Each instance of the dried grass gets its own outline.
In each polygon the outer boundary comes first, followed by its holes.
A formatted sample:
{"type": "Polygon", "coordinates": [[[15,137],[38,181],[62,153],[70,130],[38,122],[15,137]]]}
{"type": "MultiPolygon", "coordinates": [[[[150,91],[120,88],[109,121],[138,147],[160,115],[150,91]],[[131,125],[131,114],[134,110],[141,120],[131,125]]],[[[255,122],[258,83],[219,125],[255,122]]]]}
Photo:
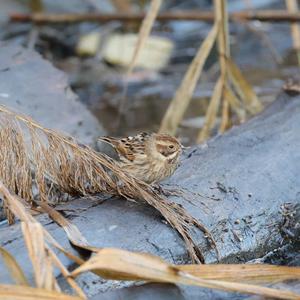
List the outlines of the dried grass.
{"type": "Polygon", "coordinates": [[[48,290],[30,287],[27,287],[15,285],[8,285],[0,284],[0,299],[5,300],[61,300],[82,300],[82,298],[69,295],[53,291],[48,291],[48,290]]]}
{"type": "MultiPolygon", "coordinates": [[[[213,238],[207,229],[199,222],[185,211],[184,208],[163,198],[157,191],[147,184],[134,178],[123,172],[113,160],[102,153],[98,153],[89,147],[78,143],[72,138],[63,135],[49,129],[44,128],[28,117],[15,113],[0,105],[0,177],[4,184],[14,193],[27,200],[29,204],[33,204],[34,198],[33,193],[37,189],[35,199],[44,202],[56,201],[56,190],[61,191],[70,195],[91,195],[97,193],[106,193],[140,201],[145,201],[159,211],[173,228],[177,230],[185,242],[189,253],[193,261],[204,262],[204,258],[191,235],[191,229],[196,228],[201,230],[215,248],[216,246],[213,238]],[[24,136],[26,131],[30,136],[30,143],[25,143],[24,136]]],[[[11,223],[13,220],[13,215],[9,209],[7,213],[11,223]]],[[[3,200],[6,207],[7,201],[3,200]]]]}
{"type": "Polygon", "coordinates": [[[166,112],[161,124],[159,131],[160,133],[164,133],[175,134],[178,126],[181,121],[188,106],[190,102],[197,83],[201,75],[204,65],[209,54],[214,44],[219,30],[219,26],[217,21],[204,41],[201,45],[196,55],[185,74],[183,79],[179,87],[166,112]]]}
{"type": "MultiPolygon", "coordinates": [[[[197,266],[185,266],[190,272],[184,271],[184,268],[169,264],[157,257],[147,254],[130,252],[118,249],[106,248],[100,251],[86,262],[71,273],[75,277],[83,272],[95,270],[104,278],[124,280],[140,280],[154,282],[165,282],[170,283],[191,285],[215,289],[227,291],[238,292],[282,299],[299,299],[299,295],[289,291],[282,291],[275,289],[249,284],[239,283],[239,277],[235,278],[235,282],[216,280],[203,279],[204,271],[199,277],[195,268],[202,269],[197,266]],[[197,276],[192,275],[193,273],[197,276]]],[[[255,274],[259,275],[260,266],[256,266],[255,274]]],[[[299,277],[299,267],[298,269],[298,275],[295,275],[294,278],[299,277]]],[[[227,267],[223,265],[223,269],[227,267]]],[[[213,264],[210,269],[213,269],[213,264]]]]}
{"type": "MultiPolygon", "coordinates": [[[[295,22],[291,24],[291,32],[293,43],[294,48],[296,51],[298,62],[299,67],[300,65],[300,29],[299,25],[295,22]]],[[[285,0],[288,12],[297,14],[299,12],[297,0],[285,0]]]]}
{"type": "MultiPolygon", "coordinates": [[[[267,283],[300,278],[300,268],[258,265],[211,265],[207,266],[191,265],[181,265],[177,266],[169,264],[157,257],[148,254],[136,253],[118,249],[94,249],[95,255],[85,262],[77,256],[73,257],[57,243],[45,229],[28,213],[19,198],[13,195],[0,182],[0,189],[7,201],[10,208],[22,222],[22,227],[27,227],[36,233],[31,237],[32,241],[28,242],[29,231],[23,230],[24,237],[27,241],[30,258],[41,268],[34,268],[35,275],[44,274],[50,263],[55,264],[61,270],[62,274],[81,298],[74,297],[56,292],[58,288],[50,284],[45,286],[52,287],[52,290],[24,286],[0,285],[0,295],[1,299],[73,299],[85,299],[86,297],[73,278],[84,272],[91,271],[100,276],[109,279],[162,282],[191,285],[228,291],[238,292],[282,299],[298,299],[299,295],[289,291],[269,288],[248,284],[250,282],[267,283]],[[51,249],[50,245],[56,247],[80,265],[70,274],[51,249]],[[48,250],[50,260],[46,259],[41,260],[41,255],[35,250],[42,247],[41,253],[44,253],[44,249],[48,250]],[[36,249],[33,245],[39,242],[36,249]]],[[[54,220],[64,228],[70,241],[74,242],[80,236],[79,241],[83,237],[77,228],[45,203],[41,203],[43,209],[47,211],[54,220]],[[66,228],[76,228],[75,238],[66,228]]],[[[15,267],[15,262],[11,256],[6,262],[13,265],[8,269],[15,267]]],[[[52,274],[48,273],[48,281],[53,284],[52,274]]],[[[44,285],[43,275],[39,283],[44,285]]],[[[82,245],[84,250],[86,245],[82,245]]]]}
{"type": "Polygon", "coordinates": [[[251,116],[262,110],[262,106],[250,84],[246,80],[239,69],[230,58],[230,54],[228,24],[227,1],[222,1],[214,0],[215,21],[213,29],[210,32],[189,67],[173,99],[170,104],[164,117],[159,131],[175,134],[178,127],[189,104],[197,82],[207,58],[216,39],[218,43],[220,73],[220,78],[216,85],[206,113],[204,126],[199,133],[197,138],[197,142],[202,142],[210,136],[211,132],[215,125],[216,115],[222,106],[222,120],[219,132],[223,133],[226,130],[231,127],[232,112],[237,113],[239,121],[244,121],[247,115],[251,116]]]}
{"type": "MultiPolygon", "coordinates": [[[[85,295],[81,289],[71,277],[69,272],[61,263],[49,245],[51,245],[62,251],[65,255],[79,264],[84,263],[81,259],[64,250],[49,233],[42,226],[39,222],[35,220],[28,210],[27,211],[22,201],[18,196],[11,194],[9,190],[0,181],[0,192],[7,205],[7,207],[11,213],[21,220],[21,226],[29,257],[31,261],[35,278],[35,283],[37,294],[41,293],[39,300],[55,295],[60,299],[65,294],[60,294],[60,288],[53,272],[55,266],[57,266],[70,285],[82,299],[86,299],[85,295]]],[[[18,285],[28,285],[27,280],[22,270],[15,260],[6,253],[5,258],[6,265],[12,276],[14,281],[18,283],[18,285]]],[[[2,299],[23,299],[19,290],[18,289],[14,290],[14,286],[6,286],[2,299]]],[[[24,291],[24,299],[37,299],[34,298],[32,289],[27,290],[27,287],[24,291]]],[[[67,299],[72,298],[67,295],[66,294],[67,299]]],[[[0,297],[1,295],[1,286],[0,288],[0,297]]]]}
{"type": "Polygon", "coordinates": [[[206,140],[209,136],[210,132],[214,125],[219,108],[223,91],[224,83],[224,77],[221,75],[218,80],[215,86],[212,97],[209,104],[206,114],[204,126],[203,127],[199,134],[198,139],[197,137],[197,142],[200,143],[206,140]]]}
{"type": "Polygon", "coordinates": [[[60,291],[60,290],[53,273],[53,267],[50,255],[48,250],[45,246],[45,244],[43,228],[40,223],[36,222],[22,222],[21,226],[25,242],[30,259],[34,270],[36,287],[42,289],[60,291]]]}
{"type": "Polygon", "coordinates": [[[162,3],[162,0],[151,0],[151,3],[148,11],[142,23],[139,31],[137,45],[136,43],[135,48],[132,59],[129,65],[128,72],[128,74],[130,74],[136,65],[139,55],[141,52],[146,43],[147,39],[149,36],[154,23],[157,16],[162,3]]]}

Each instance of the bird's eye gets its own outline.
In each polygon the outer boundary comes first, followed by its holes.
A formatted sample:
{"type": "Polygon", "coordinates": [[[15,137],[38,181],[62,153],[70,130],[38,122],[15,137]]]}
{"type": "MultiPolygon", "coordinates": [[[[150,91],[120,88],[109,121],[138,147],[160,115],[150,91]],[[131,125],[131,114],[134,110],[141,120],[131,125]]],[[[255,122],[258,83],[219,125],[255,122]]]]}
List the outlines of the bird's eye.
{"type": "Polygon", "coordinates": [[[172,149],[174,148],[174,145],[169,145],[169,148],[172,149]]]}

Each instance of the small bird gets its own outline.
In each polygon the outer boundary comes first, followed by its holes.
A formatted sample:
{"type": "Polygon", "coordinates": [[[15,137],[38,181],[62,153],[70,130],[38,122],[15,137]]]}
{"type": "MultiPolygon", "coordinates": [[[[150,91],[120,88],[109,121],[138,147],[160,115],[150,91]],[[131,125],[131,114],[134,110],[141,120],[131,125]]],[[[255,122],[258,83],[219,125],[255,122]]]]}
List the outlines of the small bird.
{"type": "Polygon", "coordinates": [[[180,142],[176,138],[166,134],[158,134],[154,133],[150,134],[144,132],[132,137],[131,136],[119,139],[112,137],[102,137],[98,140],[106,142],[115,148],[120,160],[120,167],[134,177],[143,181],[149,184],[156,183],[173,174],[179,163],[180,156],[183,147],[180,142]]]}

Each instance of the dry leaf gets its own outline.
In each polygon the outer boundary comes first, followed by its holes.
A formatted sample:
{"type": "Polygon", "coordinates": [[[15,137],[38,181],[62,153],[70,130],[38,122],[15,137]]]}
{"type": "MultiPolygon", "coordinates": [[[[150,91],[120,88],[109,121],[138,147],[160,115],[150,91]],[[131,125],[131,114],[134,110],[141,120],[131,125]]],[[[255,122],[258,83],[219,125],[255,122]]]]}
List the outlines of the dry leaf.
{"type": "Polygon", "coordinates": [[[28,286],[29,284],[26,277],[23,272],[23,271],[15,259],[8,251],[1,247],[0,248],[0,256],[2,257],[3,261],[11,276],[11,277],[15,282],[18,285],[28,286]]]}
{"type": "Polygon", "coordinates": [[[229,104],[232,109],[237,115],[241,123],[245,121],[246,119],[246,112],[241,103],[234,93],[232,91],[228,84],[226,84],[223,95],[224,95],[224,100],[226,100],[229,104]]]}
{"type": "Polygon", "coordinates": [[[155,282],[166,282],[171,283],[192,285],[214,289],[258,295],[280,299],[299,299],[300,296],[292,292],[257,286],[258,285],[243,284],[236,282],[229,282],[217,280],[210,280],[199,278],[181,270],[177,266],[168,264],[159,258],[148,254],[136,253],[123,250],[106,248],[101,250],[86,262],[72,272],[72,276],[76,276],[83,272],[94,270],[101,276],[105,278],[127,280],[139,280],[155,282]]]}
{"type": "Polygon", "coordinates": [[[42,207],[43,211],[47,213],[51,218],[54,221],[60,226],[63,228],[66,233],[71,244],[75,245],[75,246],[87,251],[92,252],[99,251],[99,248],[94,247],[90,246],[88,242],[84,236],[82,234],[77,227],[68,220],[61,214],[53,208],[48,205],[48,204],[40,202],[37,203],[42,207]]]}
{"type": "Polygon", "coordinates": [[[198,51],[195,57],[189,67],[174,97],[171,102],[163,119],[159,131],[160,133],[164,133],[175,134],[178,126],[181,121],[186,110],[189,104],[198,80],[201,74],[206,60],[215,42],[219,27],[216,23],[211,30],[206,38],[203,42],[198,51]]]}
{"type": "Polygon", "coordinates": [[[278,282],[287,280],[300,279],[300,267],[292,267],[272,265],[262,264],[214,264],[210,265],[182,265],[176,266],[181,270],[187,272],[192,275],[204,279],[212,279],[235,282],[256,283],[258,284],[278,282]]]}
{"type": "Polygon", "coordinates": [[[0,299],[3,300],[82,300],[81,298],[61,293],[55,291],[51,291],[43,289],[24,286],[14,285],[6,285],[0,284],[0,299]]]}
{"type": "Polygon", "coordinates": [[[47,249],[51,257],[54,264],[58,267],[62,274],[65,278],[71,287],[75,290],[79,297],[80,297],[83,299],[87,299],[84,293],[80,287],[79,287],[74,279],[70,277],[70,273],[60,261],[56,255],[51,249],[47,247],[47,249]]]}
{"type": "Polygon", "coordinates": [[[34,271],[36,286],[39,288],[43,288],[49,290],[58,290],[58,286],[55,278],[53,274],[53,268],[51,259],[47,250],[45,247],[43,228],[41,224],[37,222],[21,222],[21,226],[25,242],[28,252],[34,271]]]}
{"type": "MultiPolygon", "coordinates": [[[[52,263],[54,263],[60,270],[70,285],[82,299],[86,298],[84,293],[72,278],[69,277],[70,273],[59,260],[54,252],[46,245],[45,240],[52,245],[64,253],[65,255],[78,264],[85,262],[81,259],[68,252],[56,242],[56,240],[43,228],[41,224],[36,221],[25,209],[23,205],[17,197],[10,194],[8,190],[7,190],[0,181],[0,190],[2,194],[4,194],[8,202],[8,205],[11,210],[17,217],[21,219],[24,238],[26,243],[30,258],[31,258],[35,272],[36,282],[38,286],[43,286],[47,289],[51,290],[53,287],[58,290],[58,286],[52,272],[52,263]]],[[[22,284],[22,274],[17,274],[20,278],[18,284],[22,284]]],[[[16,268],[15,272],[19,272],[16,266],[11,266],[11,268],[16,268]]],[[[12,256],[11,259],[15,260],[12,256]]]]}
{"type": "Polygon", "coordinates": [[[150,8],[149,9],[143,21],[139,31],[139,35],[137,43],[135,47],[134,53],[130,64],[127,73],[130,74],[135,66],[136,63],[140,52],[143,47],[144,46],[153,26],[155,20],[160,8],[162,1],[163,0],[151,0],[150,8]]]}
{"type": "Polygon", "coordinates": [[[229,104],[228,100],[224,97],[224,99],[222,105],[222,117],[220,126],[219,131],[220,133],[224,133],[230,126],[230,113],[229,104]]]}
{"type": "MultiPolygon", "coordinates": [[[[149,36],[156,17],[159,11],[162,1],[163,0],[151,0],[150,8],[149,9],[143,21],[139,31],[137,43],[136,43],[132,58],[127,71],[127,76],[129,76],[134,68],[138,59],[139,55],[147,40],[149,36]]],[[[119,106],[119,113],[117,121],[118,125],[119,128],[121,116],[123,115],[126,104],[126,96],[128,87],[128,83],[126,82],[124,87],[123,89],[123,93],[119,106]]]]}
{"type": "Polygon", "coordinates": [[[199,134],[197,140],[198,143],[200,143],[207,139],[215,123],[215,121],[218,111],[222,95],[222,93],[224,85],[224,76],[220,76],[215,86],[208,108],[206,112],[205,121],[204,125],[199,134]]]}
{"type": "Polygon", "coordinates": [[[255,114],[261,111],[262,109],[263,108],[254,91],[250,84],[247,81],[239,69],[233,61],[229,58],[227,58],[226,61],[227,72],[230,80],[233,84],[235,89],[239,96],[243,101],[245,105],[246,110],[248,110],[250,114],[255,114]]]}
{"type": "MultiPolygon", "coordinates": [[[[299,67],[300,65],[300,28],[299,26],[296,22],[292,22],[290,26],[291,26],[291,33],[293,41],[293,46],[296,51],[298,62],[299,67]]],[[[293,14],[298,14],[299,12],[298,8],[298,4],[297,0],[285,0],[286,5],[288,12],[292,13],[293,14]]]]}

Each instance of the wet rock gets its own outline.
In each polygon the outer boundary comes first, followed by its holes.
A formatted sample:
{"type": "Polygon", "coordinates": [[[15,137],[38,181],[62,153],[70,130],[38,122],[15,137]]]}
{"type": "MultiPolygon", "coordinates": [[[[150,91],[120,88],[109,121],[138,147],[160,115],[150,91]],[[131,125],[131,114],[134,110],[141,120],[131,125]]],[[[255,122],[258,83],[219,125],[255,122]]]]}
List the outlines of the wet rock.
{"type": "Polygon", "coordinates": [[[0,44],[0,104],[4,105],[18,112],[23,113],[31,117],[42,125],[71,135],[88,144],[92,144],[97,137],[106,133],[98,121],[78,99],[68,86],[68,80],[66,75],[52,66],[49,62],[43,59],[40,55],[33,51],[16,46],[0,44]]]}
{"type": "MultiPolygon", "coordinates": [[[[186,152],[179,168],[172,177],[163,183],[164,189],[176,189],[184,192],[184,197],[170,199],[181,204],[195,217],[207,226],[215,237],[221,256],[221,262],[226,263],[246,262],[252,259],[259,258],[282,245],[290,243],[290,237],[285,234],[291,232],[298,236],[297,225],[299,221],[298,209],[300,190],[300,177],[298,176],[300,167],[300,141],[299,137],[300,127],[300,96],[292,97],[282,93],[276,102],[259,115],[241,126],[232,129],[224,135],[215,138],[200,146],[195,146],[186,152]],[[288,211],[282,209],[288,207],[288,211]]],[[[185,246],[177,233],[170,228],[155,210],[142,204],[125,201],[124,199],[109,199],[95,206],[95,200],[82,198],[62,205],[66,210],[73,209],[76,213],[71,220],[94,246],[103,247],[117,247],[129,250],[147,252],[158,255],[172,263],[187,263],[189,260],[185,246]]],[[[1,244],[15,256],[28,276],[33,281],[32,271],[25,251],[19,224],[13,226],[0,228],[1,244]]],[[[111,289],[116,284],[109,281],[99,281],[96,276],[88,273],[79,278],[79,282],[89,297],[111,289]]],[[[45,215],[38,218],[65,248],[74,252],[61,228],[50,222],[45,215]]],[[[194,233],[199,245],[204,251],[207,264],[218,261],[213,250],[209,249],[204,235],[194,233]]],[[[208,298],[215,292],[189,287],[181,291],[187,299],[206,294],[203,298],[208,298]]],[[[7,282],[8,277],[1,265],[0,282],[7,282]]],[[[61,256],[64,263],[71,266],[70,261],[61,256]]],[[[117,283],[118,287],[128,286],[128,283],[117,283]]],[[[214,299],[225,299],[222,294],[214,299]]],[[[237,294],[235,299],[241,299],[237,294]]]]}

